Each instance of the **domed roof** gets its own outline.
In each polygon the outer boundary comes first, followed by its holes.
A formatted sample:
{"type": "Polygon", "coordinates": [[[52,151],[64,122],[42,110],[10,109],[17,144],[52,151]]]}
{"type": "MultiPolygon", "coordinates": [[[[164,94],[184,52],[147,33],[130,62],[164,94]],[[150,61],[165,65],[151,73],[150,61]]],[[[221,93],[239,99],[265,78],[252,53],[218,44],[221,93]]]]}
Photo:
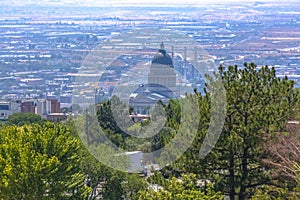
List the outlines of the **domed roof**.
{"type": "Polygon", "coordinates": [[[152,64],[156,64],[167,65],[171,67],[173,67],[173,65],[172,58],[167,54],[163,43],[161,43],[159,51],[157,53],[152,60],[152,64]]]}

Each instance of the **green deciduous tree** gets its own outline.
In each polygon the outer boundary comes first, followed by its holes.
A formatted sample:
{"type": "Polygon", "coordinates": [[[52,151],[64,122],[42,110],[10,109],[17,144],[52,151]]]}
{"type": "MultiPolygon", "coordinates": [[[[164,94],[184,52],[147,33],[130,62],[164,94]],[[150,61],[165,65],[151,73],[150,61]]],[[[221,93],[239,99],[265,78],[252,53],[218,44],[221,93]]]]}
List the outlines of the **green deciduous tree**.
{"type": "Polygon", "coordinates": [[[31,113],[14,113],[8,117],[8,119],[6,123],[8,125],[14,125],[21,126],[27,124],[31,124],[35,123],[37,124],[41,124],[47,120],[42,119],[41,116],[31,113]]]}
{"type": "MultiPolygon", "coordinates": [[[[81,164],[81,170],[87,175],[86,180],[87,186],[91,188],[91,193],[87,199],[100,199],[115,200],[127,198],[128,199],[137,199],[138,191],[145,188],[145,183],[143,179],[134,174],[130,175],[125,172],[119,171],[108,166],[107,166],[99,160],[98,160],[86,151],[85,152],[82,157],[81,164]]],[[[124,163],[120,163],[120,165],[124,165],[124,163]]],[[[107,153],[107,150],[103,151],[107,153]]],[[[116,161],[111,160],[115,163],[116,161]]]]}
{"type": "Polygon", "coordinates": [[[21,127],[11,126],[4,127],[0,131],[0,199],[10,200],[11,199],[37,200],[44,199],[84,199],[89,193],[89,189],[84,186],[84,181],[85,175],[80,172],[80,161],[79,152],[80,144],[78,140],[70,136],[70,132],[65,126],[51,123],[46,123],[43,125],[26,125],[21,127]]]}
{"type": "Polygon", "coordinates": [[[103,138],[104,134],[97,121],[97,117],[90,112],[82,116],[78,116],[75,120],[70,119],[66,122],[76,137],[80,138],[82,142],[81,144],[80,157],[81,157],[80,164],[80,169],[86,176],[85,182],[91,190],[91,192],[87,199],[100,199],[115,200],[127,198],[128,199],[136,199],[139,190],[145,188],[144,180],[134,174],[130,175],[126,172],[130,165],[130,160],[124,153],[124,151],[119,151],[115,149],[103,138]],[[86,131],[88,131],[89,139],[87,139],[86,131]]]}

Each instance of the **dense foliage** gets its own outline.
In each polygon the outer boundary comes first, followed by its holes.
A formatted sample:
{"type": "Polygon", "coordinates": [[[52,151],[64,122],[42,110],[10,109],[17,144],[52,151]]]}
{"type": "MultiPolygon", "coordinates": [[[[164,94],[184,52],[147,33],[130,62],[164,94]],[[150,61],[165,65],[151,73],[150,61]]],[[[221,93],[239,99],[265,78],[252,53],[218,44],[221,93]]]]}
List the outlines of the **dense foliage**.
{"type": "MultiPolygon", "coordinates": [[[[200,129],[199,138],[195,140],[194,144],[181,160],[178,163],[179,168],[187,172],[192,172],[211,179],[216,183],[216,187],[225,194],[228,194],[231,200],[238,198],[241,200],[251,197],[254,193],[256,188],[261,185],[270,183],[268,171],[260,162],[265,156],[264,152],[260,144],[264,139],[264,135],[271,135],[276,131],[281,130],[296,104],[298,95],[293,88],[294,83],[286,78],[282,79],[276,77],[274,68],[270,68],[266,66],[259,68],[253,63],[249,64],[245,63],[244,68],[241,69],[236,66],[230,66],[226,69],[221,66],[216,77],[221,79],[226,90],[227,102],[225,123],[220,137],[217,144],[210,154],[203,159],[198,159],[196,153],[200,148],[202,143],[202,139],[205,135],[209,121],[208,113],[210,113],[209,99],[204,97],[200,97],[202,111],[203,115],[200,129]]],[[[206,96],[210,95],[208,90],[206,96]]]]}
{"type": "Polygon", "coordinates": [[[184,199],[205,200],[221,200],[225,197],[219,192],[215,192],[210,184],[206,184],[201,190],[200,184],[195,174],[190,174],[188,175],[184,175],[180,178],[172,177],[165,181],[164,187],[157,185],[152,185],[146,190],[140,192],[139,200],[155,200],[159,199],[170,200],[180,200],[184,199]]]}
{"type": "Polygon", "coordinates": [[[6,122],[7,125],[14,125],[21,126],[26,124],[26,125],[35,123],[36,124],[41,124],[47,120],[42,119],[40,115],[38,115],[31,113],[15,113],[9,116],[7,121],[6,122]]]}
{"type": "Polygon", "coordinates": [[[85,176],[81,171],[79,167],[80,159],[79,154],[80,144],[78,140],[71,137],[67,127],[50,123],[46,123],[42,125],[27,125],[20,127],[12,126],[1,128],[0,133],[0,177],[1,181],[0,188],[0,199],[10,200],[11,199],[37,199],[78,199],[86,197],[89,192],[88,188],[83,185],[85,176]]]}

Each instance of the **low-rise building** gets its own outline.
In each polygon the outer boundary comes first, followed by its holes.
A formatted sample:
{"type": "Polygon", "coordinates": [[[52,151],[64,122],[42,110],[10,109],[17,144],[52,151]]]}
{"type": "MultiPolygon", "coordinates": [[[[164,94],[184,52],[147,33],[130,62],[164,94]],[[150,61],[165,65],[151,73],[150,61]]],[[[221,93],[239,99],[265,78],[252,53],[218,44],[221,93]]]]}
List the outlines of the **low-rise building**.
{"type": "Polygon", "coordinates": [[[24,113],[31,113],[35,114],[35,104],[34,100],[24,100],[26,101],[22,101],[21,106],[21,112],[24,113]]]}
{"type": "Polygon", "coordinates": [[[48,115],[52,113],[60,113],[60,104],[57,99],[31,99],[29,100],[24,100],[21,104],[21,112],[26,113],[33,113],[39,115],[44,118],[47,118],[47,114],[48,115]]]}
{"type": "Polygon", "coordinates": [[[13,114],[21,111],[20,109],[20,105],[21,105],[19,101],[0,101],[0,120],[3,122],[8,119],[9,116],[13,114]]]}
{"type": "Polygon", "coordinates": [[[47,120],[55,122],[59,122],[67,119],[68,115],[69,114],[63,113],[52,113],[47,115],[47,120]]]}

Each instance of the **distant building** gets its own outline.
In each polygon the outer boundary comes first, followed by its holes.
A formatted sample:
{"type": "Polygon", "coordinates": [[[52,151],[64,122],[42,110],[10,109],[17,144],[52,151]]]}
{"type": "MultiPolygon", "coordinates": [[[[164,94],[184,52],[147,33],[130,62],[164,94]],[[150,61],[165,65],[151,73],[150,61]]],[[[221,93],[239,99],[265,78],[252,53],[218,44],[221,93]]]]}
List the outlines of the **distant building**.
{"type": "Polygon", "coordinates": [[[152,107],[158,103],[158,101],[162,101],[163,103],[167,103],[171,98],[175,98],[178,96],[178,92],[176,84],[176,74],[174,70],[173,62],[171,56],[168,55],[166,51],[163,43],[162,43],[157,53],[152,60],[150,68],[150,71],[148,75],[148,84],[143,85],[134,92],[130,97],[129,104],[134,110],[134,114],[149,114],[152,107]]]}
{"type": "Polygon", "coordinates": [[[174,98],[175,92],[177,92],[176,81],[176,73],[174,72],[174,68],[172,59],[170,55],[168,55],[166,51],[163,43],[162,42],[160,48],[152,60],[150,68],[150,71],[148,75],[148,88],[151,92],[155,92],[167,97],[172,98],[174,98]]]}
{"type": "Polygon", "coordinates": [[[34,113],[35,115],[35,102],[31,100],[29,101],[25,101],[21,103],[21,112],[24,113],[34,113]]]}
{"type": "MultiPolygon", "coordinates": [[[[148,85],[146,85],[142,87],[145,87],[146,89],[140,93],[131,95],[130,97],[131,97],[129,101],[129,105],[133,108],[135,116],[136,115],[149,115],[152,108],[155,105],[160,101],[161,101],[164,103],[168,103],[170,97],[163,94],[167,94],[171,93],[170,89],[167,93],[161,94],[157,92],[150,91],[148,87],[148,85]]],[[[156,88],[164,88],[161,86],[156,86],[156,88]]],[[[167,88],[162,89],[167,91],[167,88]]]]}
{"type": "Polygon", "coordinates": [[[125,152],[125,155],[128,157],[130,161],[130,165],[128,169],[126,170],[130,173],[137,173],[143,176],[150,176],[154,174],[154,171],[158,171],[161,170],[159,164],[155,164],[153,163],[151,164],[145,163],[144,153],[140,151],[133,151],[131,152],[125,152]]]}
{"type": "Polygon", "coordinates": [[[48,100],[46,101],[50,101],[51,108],[50,113],[59,113],[60,111],[60,104],[57,99],[50,99],[52,100],[48,100]]]}
{"type": "Polygon", "coordinates": [[[133,115],[129,115],[130,118],[135,122],[139,122],[147,120],[150,118],[149,115],[135,114],[133,115]]]}
{"type": "Polygon", "coordinates": [[[125,152],[125,155],[129,158],[130,162],[130,167],[126,170],[128,170],[128,172],[132,173],[137,172],[135,173],[139,173],[143,172],[143,153],[140,151],[134,151],[130,152],[125,152]]]}
{"type": "Polygon", "coordinates": [[[0,120],[3,122],[8,119],[9,116],[15,113],[20,112],[20,105],[21,105],[19,101],[0,101],[0,120]]]}
{"type": "Polygon", "coordinates": [[[29,100],[24,100],[21,104],[21,112],[26,113],[31,113],[39,115],[44,118],[48,117],[46,116],[52,113],[60,113],[60,104],[57,99],[31,99],[29,100]]]}
{"type": "Polygon", "coordinates": [[[47,107],[46,100],[44,99],[38,99],[36,100],[35,101],[35,114],[39,114],[37,115],[43,116],[49,113],[51,112],[49,111],[48,111],[50,106],[48,105],[47,107]]]}
{"type": "Polygon", "coordinates": [[[47,120],[55,122],[59,122],[67,119],[68,115],[69,114],[63,113],[52,113],[47,115],[47,120]]]}

